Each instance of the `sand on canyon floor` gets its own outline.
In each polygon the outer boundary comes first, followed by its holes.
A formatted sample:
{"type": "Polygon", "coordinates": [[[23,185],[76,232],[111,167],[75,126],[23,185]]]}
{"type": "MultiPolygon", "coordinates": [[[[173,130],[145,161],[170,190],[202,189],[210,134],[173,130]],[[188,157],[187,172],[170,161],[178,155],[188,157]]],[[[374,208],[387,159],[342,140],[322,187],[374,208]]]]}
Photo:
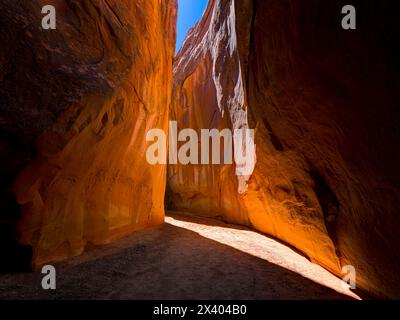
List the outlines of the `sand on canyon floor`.
{"type": "Polygon", "coordinates": [[[39,272],[27,273],[0,274],[0,299],[356,299],[360,297],[343,285],[341,280],[319,266],[312,263],[306,258],[280,242],[246,228],[227,224],[221,221],[175,213],[168,213],[165,225],[140,231],[108,245],[90,248],[82,255],[65,262],[55,264],[57,275],[56,290],[47,291],[42,289],[41,280],[43,275],[39,272]]]}

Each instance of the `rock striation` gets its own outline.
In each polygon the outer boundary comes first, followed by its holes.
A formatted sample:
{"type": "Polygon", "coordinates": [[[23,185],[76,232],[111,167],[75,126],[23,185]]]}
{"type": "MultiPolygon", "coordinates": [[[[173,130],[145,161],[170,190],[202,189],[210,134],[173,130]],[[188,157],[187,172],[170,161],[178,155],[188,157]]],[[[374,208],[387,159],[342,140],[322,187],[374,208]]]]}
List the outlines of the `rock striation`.
{"type": "Polygon", "coordinates": [[[304,253],[312,260],[340,276],[343,266],[352,265],[357,270],[357,285],[374,295],[385,297],[400,297],[400,261],[397,253],[400,243],[397,230],[400,225],[398,211],[399,187],[399,113],[397,94],[400,88],[398,56],[399,22],[395,15],[394,1],[354,1],[358,17],[358,30],[348,31],[341,28],[341,9],[346,3],[339,1],[297,1],[283,0],[260,1],[210,0],[202,19],[190,32],[174,62],[174,83],[171,119],[177,121],[179,128],[233,129],[243,127],[256,129],[257,163],[254,173],[243,188],[243,182],[235,176],[235,165],[169,165],[167,204],[173,210],[190,212],[252,227],[292,245],[304,253]]]}
{"type": "Polygon", "coordinates": [[[378,297],[400,298],[399,216],[400,182],[400,145],[398,93],[400,89],[399,45],[400,28],[394,1],[353,0],[357,11],[357,30],[343,30],[341,9],[347,2],[334,0],[210,0],[202,19],[190,32],[178,55],[174,58],[177,0],[41,0],[21,1],[1,0],[0,5],[0,170],[0,269],[23,270],[78,255],[89,245],[103,244],[139,229],[164,223],[164,207],[245,225],[292,245],[312,260],[340,277],[345,265],[355,266],[357,286],[378,297]],[[146,134],[155,127],[167,131],[169,120],[176,121],[178,129],[255,129],[256,166],[252,176],[236,176],[236,165],[150,165],[146,159],[146,134]],[[41,7],[54,4],[57,11],[57,30],[41,30],[41,7]]]}
{"type": "Polygon", "coordinates": [[[172,83],[172,62],[174,53],[177,5],[175,0],[152,1],[132,0],[93,0],[87,1],[57,0],[7,1],[1,1],[0,43],[2,49],[0,53],[0,157],[6,181],[2,177],[1,194],[9,201],[1,220],[21,242],[33,248],[32,266],[37,267],[49,261],[56,261],[80,254],[88,243],[102,244],[138,229],[164,223],[164,195],[166,176],[166,166],[149,166],[145,157],[147,131],[152,128],[167,129],[172,83]],[[54,5],[57,13],[57,30],[41,30],[41,7],[46,4],[54,5]],[[18,220],[18,228],[13,227],[18,220]]]}

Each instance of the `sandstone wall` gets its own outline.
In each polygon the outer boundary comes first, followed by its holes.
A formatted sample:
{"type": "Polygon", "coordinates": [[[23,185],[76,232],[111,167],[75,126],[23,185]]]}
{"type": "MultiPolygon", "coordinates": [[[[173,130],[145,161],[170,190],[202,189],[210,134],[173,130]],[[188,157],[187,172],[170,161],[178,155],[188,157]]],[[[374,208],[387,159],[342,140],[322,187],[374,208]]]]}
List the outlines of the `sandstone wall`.
{"type": "Polygon", "coordinates": [[[29,247],[33,248],[32,266],[81,254],[87,244],[102,244],[138,229],[164,222],[164,187],[168,175],[167,204],[169,208],[223,219],[230,222],[247,225],[292,245],[316,262],[340,276],[343,264],[356,266],[358,286],[375,295],[383,297],[400,297],[400,259],[398,255],[400,217],[398,213],[400,118],[397,94],[400,90],[398,56],[399,22],[394,1],[353,0],[357,10],[358,31],[344,31],[340,25],[343,0],[211,0],[202,19],[190,33],[173,64],[176,12],[176,0],[41,0],[19,1],[3,0],[0,4],[0,198],[0,235],[1,269],[11,261],[22,262],[21,253],[30,259],[29,247]],[[168,120],[177,120],[178,129],[227,128],[252,128],[256,131],[257,165],[252,177],[236,177],[234,165],[168,166],[150,166],[146,160],[145,134],[152,128],[167,129],[168,120]],[[41,31],[41,6],[52,3],[57,9],[57,31],[41,31]],[[25,247],[16,245],[17,238],[25,247]]]}
{"type": "Polygon", "coordinates": [[[172,86],[172,64],[175,42],[176,0],[95,0],[1,1],[0,41],[1,45],[0,60],[1,67],[0,88],[1,167],[7,174],[7,179],[1,187],[9,204],[6,209],[9,214],[2,222],[12,226],[20,214],[18,233],[20,242],[33,246],[33,265],[38,266],[49,261],[58,260],[82,253],[87,243],[102,244],[137,229],[164,223],[164,193],[166,174],[165,166],[149,166],[145,157],[147,131],[153,128],[167,129],[168,111],[172,86]],[[57,13],[57,30],[41,30],[41,7],[46,4],[56,5],[57,13]],[[14,151],[7,145],[13,145],[14,151]]]}
{"type": "Polygon", "coordinates": [[[399,91],[398,39],[400,30],[393,1],[354,1],[358,14],[358,31],[344,31],[341,27],[341,9],[346,3],[342,1],[256,1],[211,0],[203,18],[190,33],[174,63],[174,92],[171,116],[181,128],[225,128],[247,127],[256,129],[257,165],[244,194],[239,193],[240,186],[232,165],[218,166],[169,166],[168,181],[168,204],[172,209],[221,218],[228,221],[248,225],[293,245],[315,261],[340,276],[341,266],[350,264],[356,267],[358,285],[373,294],[386,297],[400,296],[399,259],[397,252],[400,244],[397,229],[400,225],[398,211],[399,187],[399,110],[396,96],[399,91]]]}

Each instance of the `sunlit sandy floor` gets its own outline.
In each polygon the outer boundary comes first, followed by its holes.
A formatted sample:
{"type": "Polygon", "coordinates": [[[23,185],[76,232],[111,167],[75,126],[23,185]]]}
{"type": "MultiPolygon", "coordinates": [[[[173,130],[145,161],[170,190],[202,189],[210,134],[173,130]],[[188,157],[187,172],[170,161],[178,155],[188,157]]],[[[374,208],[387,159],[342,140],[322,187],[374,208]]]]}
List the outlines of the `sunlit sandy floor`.
{"type": "Polygon", "coordinates": [[[320,267],[311,263],[305,258],[286,246],[259,233],[213,220],[177,214],[169,214],[165,225],[155,228],[144,230],[106,246],[89,248],[87,252],[81,256],[56,265],[57,273],[57,290],[49,292],[41,289],[41,273],[0,274],[0,299],[237,299],[353,299],[358,297],[348,289],[342,286],[342,281],[320,267]]]}
{"type": "Polygon", "coordinates": [[[180,214],[171,215],[166,218],[166,222],[172,225],[196,232],[202,236],[226,245],[279,266],[296,273],[319,284],[323,285],[345,295],[357,299],[361,298],[353,292],[346,283],[318,265],[312,263],[306,258],[285,245],[277,241],[259,233],[238,226],[234,226],[210,219],[195,218],[180,214]]]}

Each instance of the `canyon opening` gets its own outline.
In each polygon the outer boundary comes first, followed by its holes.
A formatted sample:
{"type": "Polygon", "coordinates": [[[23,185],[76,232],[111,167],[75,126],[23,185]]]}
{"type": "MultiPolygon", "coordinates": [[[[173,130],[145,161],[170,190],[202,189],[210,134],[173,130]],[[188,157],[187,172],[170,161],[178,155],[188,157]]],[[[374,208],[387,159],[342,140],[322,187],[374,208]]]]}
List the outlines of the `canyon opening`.
{"type": "MultiPolygon", "coordinates": [[[[23,1],[1,0],[0,29],[0,299],[46,299],[263,300],[289,299],[316,300],[400,299],[399,182],[400,144],[398,93],[400,89],[399,40],[400,30],[395,1],[355,0],[350,4],[337,0],[211,0],[207,1],[171,0],[37,0],[23,1]]],[[[190,312],[232,315],[247,312],[246,303],[219,307],[208,306],[198,310],[158,305],[156,314],[189,316],[190,312]]]]}

